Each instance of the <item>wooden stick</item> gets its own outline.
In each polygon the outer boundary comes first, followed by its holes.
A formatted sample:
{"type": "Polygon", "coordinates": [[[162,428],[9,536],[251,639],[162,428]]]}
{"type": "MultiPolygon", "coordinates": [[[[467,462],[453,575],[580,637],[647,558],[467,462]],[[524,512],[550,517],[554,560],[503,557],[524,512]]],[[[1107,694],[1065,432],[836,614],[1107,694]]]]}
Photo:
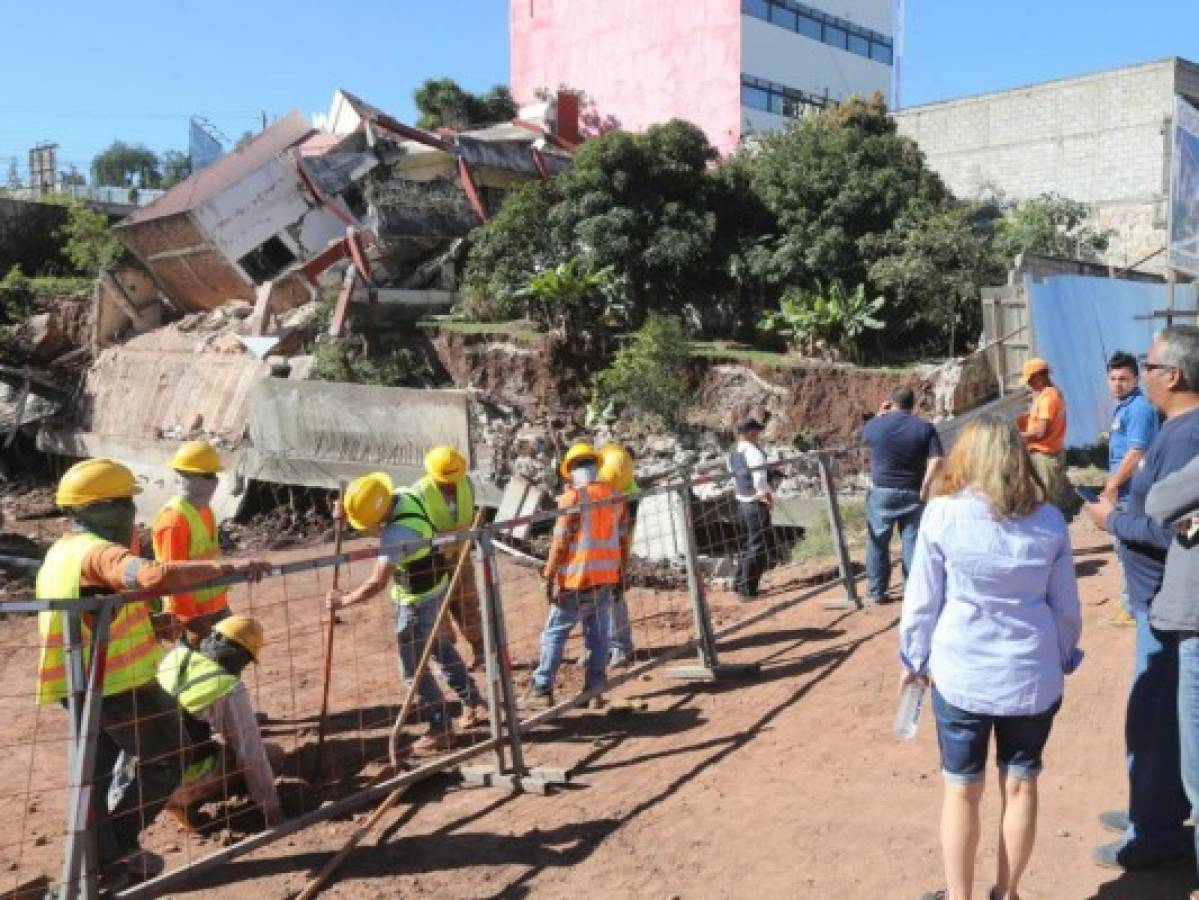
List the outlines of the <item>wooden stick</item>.
{"type": "MultiPolygon", "coordinates": [[[[314,776],[319,778],[322,770],[321,764],[327,721],[335,625],[337,621],[336,610],[328,610],[329,617],[325,636],[324,675],[322,699],[315,756],[314,776]]],[[[335,554],[341,556],[344,531],[343,518],[343,507],[346,483],[342,480],[339,485],[336,516],[334,522],[335,554]]],[[[335,563],[332,576],[332,589],[337,590],[339,585],[340,563],[335,563]]]]}
{"type": "MultiPolygon", "coordinates": [[[[391,733],[389,751],[392,764],[398,771],[400,767],[400,755],[398,751],[398,739],[402,733],[404,720],[418,691],[418,686],[428,664],[434,642],[437,638],[441,625],[470,554],[470,541],[465,541],[462,546],[452,578],[439,608],[437,618],[427,638],[412,680],[412,687],[407,693],[391,733]]],[[[349,855],[399,801],[407,787],[397,789],[386,797],[362,825],[353,831],[343,846],[307,884],[295,900],[310,900],[318,894],[334,873],[349,855]]],[[[478,529],[483,514],[481,509],[476,514],[470,530],[478,529]]]]}

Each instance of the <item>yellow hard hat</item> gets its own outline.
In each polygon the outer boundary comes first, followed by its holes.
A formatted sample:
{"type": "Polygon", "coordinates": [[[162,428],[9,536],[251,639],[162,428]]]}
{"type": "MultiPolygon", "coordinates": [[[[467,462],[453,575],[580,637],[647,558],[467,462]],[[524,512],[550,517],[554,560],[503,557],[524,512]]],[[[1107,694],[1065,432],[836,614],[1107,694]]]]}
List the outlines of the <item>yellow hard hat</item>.
{"type": "Polygon", "coordinates": [[[1039,373],[1049,373],[1050,367],[1046,360],[1036,357],[1029,359],[1023,364],[1021,374],[1021,383],[1027,385],[1033,376],[1039,373]]]}
{"type": "Polygon", "coordinates": [[[426,471],[437,483],[447,485],[457,483],[465,474],[467,470],[467,463],[463,454],[453,447],[446,445],[440,445],[429,450],[424,457],[424,465],[426,471]]]}
{"type": "Polygon", "coordinates": [[[170,462],[170,467],[178,472],[190,474],[214,474],[224,470],[218,451],[209,443],[202,441],[188,441],[181,445],[170,462]]]}
{"type": "Polygon", "coordinates": [[[253,660],[257,663],[264,641],[264,633],[260,622],[255,619],[238,615],[234,615],[221,620],[212,629],[240,645],[248,651],[253,660]]]}
{"type": "Polygon", "coordinates": [[[383,472],[375,472],[353,480],[346,489],[343,504],[350,526],[360,531],[372,528],[384,518],[391,504],[394,492],[394,486],[389,476],[383,472]]]}
{"type": "Polygon", "coordinates": [[[619,491],[625,491],[633,480],[634,474],[633,460],[627,449],[617,444],[607,444],[599,451],[600,466],[599,479],[619,491]]]}
{"type": "Polygon", "coordinates": [[[58,485],[54,502],[61,507],[77,507],[108,500],[130,498],[142,491],[135,483],[134,475],[126,466],[107,458],[91,458],[75,464],[64,475],[58,485]]]}
{"type": "Polygon", "coordinates": [[[582,461],[590,461],[598,464],[599,456],[590,444],[580,442],[571,446],[567,452],[560,465],[559,471],[562,477],[566,478],[574,465],[582,461]]]}

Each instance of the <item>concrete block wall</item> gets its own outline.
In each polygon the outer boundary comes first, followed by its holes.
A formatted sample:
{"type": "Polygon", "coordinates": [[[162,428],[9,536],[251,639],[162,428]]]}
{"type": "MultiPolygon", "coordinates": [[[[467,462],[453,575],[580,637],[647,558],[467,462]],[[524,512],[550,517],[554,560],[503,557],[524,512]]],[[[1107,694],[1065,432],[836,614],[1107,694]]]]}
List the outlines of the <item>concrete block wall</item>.
{"type": "Polygon", "coordinates": [[[1013,202],[1052,191],[1094,206],[1097,224],[1114,230],[1107,261],[1125,266],[1163,245],[1165,233],[1165,199],[1168,189],[1168,124],[1175,92],[1199,94],[1199,67],[1175,58],[1151,63],[997,93],[900,110],[896,115],[900,131],[914,139],[954,192],[966,198],[998,194],[1013,202]]]}

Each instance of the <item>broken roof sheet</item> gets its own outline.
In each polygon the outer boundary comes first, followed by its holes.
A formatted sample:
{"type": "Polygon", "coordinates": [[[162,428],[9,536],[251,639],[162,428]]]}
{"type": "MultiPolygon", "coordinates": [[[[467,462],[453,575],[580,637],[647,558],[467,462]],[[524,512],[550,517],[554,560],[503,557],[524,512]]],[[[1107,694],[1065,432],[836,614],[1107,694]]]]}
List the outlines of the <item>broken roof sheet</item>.
{"type": "Polygon", "coordinates": [[[118,224],[116,228],[124,228],[193,209],[209,201],[283,151],[304,139],[313,130],[300,111],[293,111],[277,121],[242,147],[232,151],[215,162],[176,185],[151,204],[136,210],[118,224]]]}

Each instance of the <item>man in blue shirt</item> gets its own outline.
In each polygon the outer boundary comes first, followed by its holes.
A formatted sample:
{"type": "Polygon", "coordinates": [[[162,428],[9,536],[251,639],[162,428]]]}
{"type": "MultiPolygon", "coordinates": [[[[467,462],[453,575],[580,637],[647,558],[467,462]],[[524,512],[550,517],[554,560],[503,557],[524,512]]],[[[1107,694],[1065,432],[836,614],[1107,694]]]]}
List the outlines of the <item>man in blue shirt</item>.
{"type": "Polygon", "coordinates": [[[1115,402],[1109,435],[1109,476],[1102,493],[1113,503],[1127,497],[1132,477],[1159,428],[1159,414],[1138,386],[1139,370],[1135,357],[1125,351],[1117,351],[1110,359],[1107,366],[1109,391],[1115,402]]]}
{"type": "MultiPolygon", "coordinates": [[[[1121,510],[1129,491],[1131,480],[1159,428],[1159,415],[1138,386],[1139,369],[1134,355],[1123,351],[1118,351],[1111,356],[1107,366],[1109,391],[1115,402],[1109,434],[1109,475],[1102,494],[1121,510]]],[[[1109,624],[1124,627],[1135,627],[1135,621],[1128,609],[1128,592],[1125,584],[1122,608],[1107,620],[1109,624]]]]}
{"type": "Polygon", "coordinates": [[[871,451],[872,488],[867,499],[868,542],[866,564],[870,602],[882,602],[887,592],[891,569],[889,553],[891,536],[896,526],[900,528],[902,547],[902,567],[905,579],[910,571],[921,517],[928,494],[943,457],[942,445],[935,429],[931,424],[913,415],[915,396],[911,388],[897,388],[878,414],[863,428],[862,441],[871,451]]]}
{"type": "MultiPolygon", "coordinates": [[[[1119,840],[1096,848],[1091,857],[1100,865],[1133,870],[1188,861],[1193,851],[1183,823],[1192,813],[1184,791],[1181,767],[1178,698],[1178,648],[1180,632],[1160,631],[1150,626],[1149,609],[1162,585],[1166,553],[1174,533],[1145,514],[1145,499],[1153,485],[1199,456],[1199,326],[1171,326],[1158,333],[1143,366],[1145,391],[1151,403],[1167,417],[1133,476],[1123,510],[1106,495],[1085,507],[1095,523],[1119,539],[1118,548],[1127,584],[1129,607],[1136,621],[1134,674],[1127,707],[1125,732],[1129,782],[1129,812],[1109,811],[1100,815],[1101,824],[1123,833],[1119,840]]],[[[1187,779],[1199,779],[1199,772],[1187,772],[1187,779]]]]}

